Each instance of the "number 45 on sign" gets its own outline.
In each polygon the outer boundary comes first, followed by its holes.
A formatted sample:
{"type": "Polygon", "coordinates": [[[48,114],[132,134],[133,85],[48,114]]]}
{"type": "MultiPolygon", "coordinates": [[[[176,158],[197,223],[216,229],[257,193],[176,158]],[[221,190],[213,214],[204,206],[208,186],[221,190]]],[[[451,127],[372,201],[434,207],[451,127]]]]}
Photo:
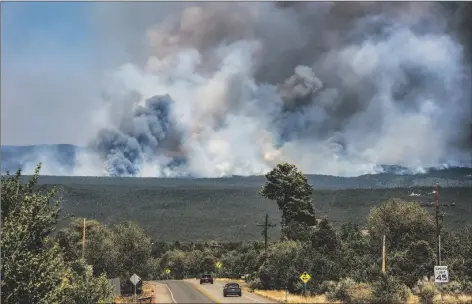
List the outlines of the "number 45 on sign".
{"type": "Polygon", "coordinates": [[[448,283],[449,281],[448,271],[447,266],[435,266],[434,268],[434,272],[435,282],[438,283],[448,283]]]}

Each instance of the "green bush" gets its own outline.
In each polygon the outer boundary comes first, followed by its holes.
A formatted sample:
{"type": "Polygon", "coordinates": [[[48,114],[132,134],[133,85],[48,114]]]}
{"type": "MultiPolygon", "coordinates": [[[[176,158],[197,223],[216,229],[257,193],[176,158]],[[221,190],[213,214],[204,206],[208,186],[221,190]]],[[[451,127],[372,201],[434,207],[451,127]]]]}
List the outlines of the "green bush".
{"type": "Polygon", "coordinates": [[[398,303],[406,301],[409,295],[409,289],[404,284],[400,283],[397,279],[390,275],[382,274],[377,280],[373,282],[372,289],[372,296],[371,301],[375,303],[384,304],[391,304],[398,303]]]}
{"type": "Polygon", "coordinates": [[[262,288],[262,284],[259,278],[257,278],[253,280],[248,283],[248,288],[251,289],[260,289],[262,288]]]}
{"type": "Polygon", "coordinates": [[[287,289],[292,293],[300,293],[303,289],[303,285],[300,279],[299,280],[300,272],[298,269],[308,268],[304,264],[306,257],[306,252],[300,243],[295,241],[283,241],[273,245],[269,248],[267,257],[257,273],[264,289],[273,290],[278,290],[287,289]]]}
{"type": "Polygon", "coordinates": [[[371,302],[372,293],[372,289],[368,284],[364,283],[358,283],[353,280],[349,278],[346,278],[337,283],[330,281],[322,283],[322,288],[326,290],[326,294],[329,300],[334,301],[341,301],[347,303],[367,303],[371,302]]]}
{"type": "Polygon", "coordinates": [[[463,285],[461,282],[455,281],[451,281],[451,282],[444,284],[440,284],[439,286],[439,290],[446,294],[453,295],[455,296],[460,295],[463,291],[463,285]]]}
{"type": "Polygon", "coordinates": [[[462,292],[468,295],[472,295],[472,282],[470,281],[466,281],[462,283],[462,292]]]}
{"type": "Polygon", "coordinates": [[[349,288],[353,286],[355,283],[355,281],[349,278],[346,278],[337,283],[335,288],[328,292],[327,296],[329,300],[333,300],[348,301],[349,297],[349,288]]]}
{"type": "Polygon", "coordinates": [[[437,294],[437,290],[434,282],[430,281],[426,279],[426,280],[419,281],[413,290],[419,297],[422,303],[428,304],[433,303],[433,300],[436,294],[437,294]]]}
{"type": "Polygon", "coordinates": [[[330,294],[334,293],[335,290],[337,285],[337,282],[330,280],[328,281],[323,281],[320,285],[318,292],[320,294],[326,294],[330,293],[330,294]]]}
{"type": "Polygon", "coordinates": [[[96,303],[111,303],[114,299],[114,289],[104,274],[97,277],[93,277],[93,269],[91,265],[87,265],[84,260],[78,260],[71,263],[71,270],[68,274],[66,282],[63,286],[64,292],[64,303],[75,303],[79,304],[96,303]]]}
{"type": "Polygon", "coordinates": [[[356,283],[349,291],[349,296],[350,300],[349,303],[371,303],[372,299],[372,288],[369,284],[365,283],[356,283]]]}

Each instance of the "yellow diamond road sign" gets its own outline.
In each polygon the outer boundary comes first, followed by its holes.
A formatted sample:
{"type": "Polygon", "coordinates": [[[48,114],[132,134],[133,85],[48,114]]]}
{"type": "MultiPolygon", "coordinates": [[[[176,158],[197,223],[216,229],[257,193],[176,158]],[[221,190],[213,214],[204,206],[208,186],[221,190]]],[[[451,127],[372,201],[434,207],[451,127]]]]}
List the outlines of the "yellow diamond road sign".
{"type": "Polygon", "coordinates": [[[311,276],[306,272],[305,272],[301,274],[300,279],[305,283],[307,283],[311,278],[311,276]]]}
{"type": "Polygon", "coordinates": [[[217,261],[216,266],[219,270],[222,266],[222,263],[221,262],[218,262],[217,261]]]}
{"type": "Polygon", "coordinates": [[[164,271],[168,274],[171,272],[169,268],[168,268],[164,271]]]}

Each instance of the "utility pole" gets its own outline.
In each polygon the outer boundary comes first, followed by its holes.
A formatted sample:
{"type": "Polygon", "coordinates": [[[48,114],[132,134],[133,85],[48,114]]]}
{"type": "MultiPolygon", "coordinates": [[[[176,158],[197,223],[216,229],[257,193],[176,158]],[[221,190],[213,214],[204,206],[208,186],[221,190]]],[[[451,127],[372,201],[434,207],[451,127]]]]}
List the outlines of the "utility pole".
{"type": "Polygon", "coordinates": [[[20,178],[18,178],[16,191],[16,195],[15,198],[18,198],[19,190],[20,182],[21,182],[20,178]]]}
{"type": "Polygon", "coordinates": [[[383,235],[382,242],[382,271],[385,275],[386,271],[386,235],[383,235]]]}
{"type": "Polygon", "coordinates": [[[265,245],[265,255],[267,256],[268,235],[268,228],[272,228],[276,226],[276,224],[272,224],[268,222],[268,214],[266,214],[265,219],[265,223],[263,224],[257,224],[257,226],[262,227],[264,227],[262,233],[263,237],[264,235],[265,245]]]}
{"type": "Polygon", "coordinates": [[[435,207],[435,217],[436,225],[437,247],[437,265],[441,267],[441,239],[440,232],[441,228],[440,219],[441,215],[440,214],[440,206],[449,207],[456,207],[455,203],[449,204],[439,204],[439,187],[437,184],[433,192],[435,195],[435,199],[434,206],[431,202],[431,204],[424,204],[421,206],[428,207],[435,207]]]}
{"type": "Polygon", "coordinates": [[[84,258],[85,250],[85,243],[86,227],[86,220],[84,217],[83,223],[83,227],[82,244],[82,258],[84,258]]]}

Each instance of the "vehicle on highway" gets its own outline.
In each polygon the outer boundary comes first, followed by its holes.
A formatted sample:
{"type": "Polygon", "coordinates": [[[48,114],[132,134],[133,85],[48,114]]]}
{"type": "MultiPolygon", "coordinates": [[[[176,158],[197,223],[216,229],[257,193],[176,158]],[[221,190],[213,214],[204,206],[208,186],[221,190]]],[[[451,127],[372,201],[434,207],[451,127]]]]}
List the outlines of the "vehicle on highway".
{"type": "Polygon", "coordinates": [[[237,283],[227,283],[223,288],[223,296],[226,297],[230,295],[235,295],[241,297],[242,295],[242,291],[240,285],[237,283]]]}
{"type": "Polygon", "coordinates": [[[214,281],[212,275],[210,274],[203,274],[200,278],[200,284],[207,283],[211,283],[212,285],[214,281]]]}

